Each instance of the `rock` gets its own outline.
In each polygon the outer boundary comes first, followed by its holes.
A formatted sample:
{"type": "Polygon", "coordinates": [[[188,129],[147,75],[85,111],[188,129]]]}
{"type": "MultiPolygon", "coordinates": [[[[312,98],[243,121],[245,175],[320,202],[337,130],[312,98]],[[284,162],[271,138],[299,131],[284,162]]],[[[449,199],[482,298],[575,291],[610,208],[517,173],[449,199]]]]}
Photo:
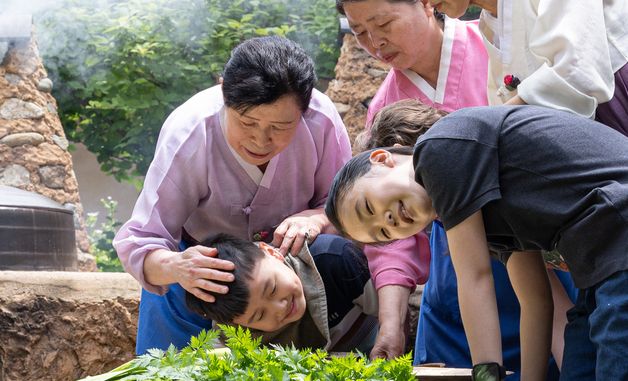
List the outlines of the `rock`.
{"type": "Polygon", "coordinates": [[[53,135],[52,138],[53,142],[58,146],[64,150],[68,150],[67,149],[69,145],[69,141],[64,137],[56,135],[53,135]]]}
{"type": "Polygon", "coordinates": [[[383,70],[371,68],[367,70],[367,74],[372,77],[376,78],[383,77],[387,75],[387,72],[383,70]]]}
{"type": "Polygon", "coordinates": [[[8,84],[14,85],[14,86],[19,84],[22,80],[22,78],[18,75],[10,73],[8,73],[5,75],[5,79],[10,83],[8,84]]]}
{"type": "Polygon", "coordinates": [[[3,185],[17,187],[22,187],[31,184],[30,175],[29,171],[25,167],[18,165],[14,164],[10,164],[0,170],[0,185],[3,185]]]}
{"type": "Polygon", "coordinates": [[[78,263],[78,268],[80,272],[98,272],[96,261],[94,256],[88,253],[83,252],[79,250],[77,255],[78,263]]]}
{"type": "Polygon", "coordinates": [[[38,133],[30,132],[26,132],[24,133],[17,133],[8,135],[0,139],[0,144],[5,144],[11,147],[26,145],[31,145],[36,146],[44,142],[45,140],[44,136],[38,133]]]}
{"type": "Polygon", "coordinates": [[[42,183],[49,188],[56,189],[60,189],[64,187],[64,183],[66,174],[65,166],[59,165],[52,165],[40,167],[38,171],[41,179],[42,183]]]}
{"type": "Polygon", "coordinates": [[[31,102],[26,102],[16,98],[10,98],[0,106],[0,118],[9,119],[40,119],[45,115],[44,110],[35,104],[31,102]]]}
{"type": "Polygon", "coordinates": [[[0,373],[4,380],[74,380],[108,371],[132,359],[134,355],[140,288],[137,282],[126,273],[0,271],[0,356],[0,373]]]}
{"type": "Polygon", "coordinates": [[[375,94],[390,68],[386,65],[381,63],[359,47],[354,37],[346,34],[343,38],[343,44],[336,68],[336,77],[330,83],[326,93],[336,104],[348,105],[348,110],[342,109],[342,118],[349,134],[350,140],[353,145],[358,134],[364,130],[368,103],[375,94]]]}
{"type": "Polygon", "coordinates": [[[57,115],[57,109],[55,105],[53,103],[49,102],[48,102],[46,106],[48,110],[48,112],[52,114],[57,115]]]}
{"type": "Polygon", "coordinates": [[[334,101],[334,105],[336,108],[341,117],[344,117],[346,114],[351,108],[352,107],[348,105],[343,103],[335,102],[334,101]]]}
{"type": "Polygon", "coordinates": [[[37,89],[43,92],[47,93],[51,93],[53,86],[53,82],[48,78],[44,78],[39,81],[37,85],[37,89]]]}
{"type": "Polygon", "coordinates": [[[0,63],[1,65],[3,61],[5,56],[8,51],[9,44],[7,43],[9,42],[0,42],[0,63]]]}

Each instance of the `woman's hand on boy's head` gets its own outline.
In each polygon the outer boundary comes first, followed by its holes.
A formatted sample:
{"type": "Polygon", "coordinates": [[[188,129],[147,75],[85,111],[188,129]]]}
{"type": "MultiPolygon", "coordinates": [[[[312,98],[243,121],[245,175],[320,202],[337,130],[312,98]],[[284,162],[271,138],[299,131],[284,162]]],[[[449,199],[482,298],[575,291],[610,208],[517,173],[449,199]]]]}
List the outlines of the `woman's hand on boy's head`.
{"type": "Polygon", "coordinates": [[[310,209],[296,214],[285,219],[275,230],[272,243],[273,246],[278,247],[280,252],[285,256],[289,252],[293,255],[297,255],[307,240],[309,244],[318,236],[329,223],[327,218],[324,213],[323,209],[310,209]]]}
{"type": "Polygon", "coordinates": [[[231,271],[235,268],[232,262],[216,258],[218,251],[214,248],[198,245],[188,248],[183,252],[179,254],[170,266],[174,274],[177,281],[183,288],[202,300],[212,303],[215,299],[211,293],[227,294],[229,288],[213,281],[231,282],[235,279],[231,271]]]}

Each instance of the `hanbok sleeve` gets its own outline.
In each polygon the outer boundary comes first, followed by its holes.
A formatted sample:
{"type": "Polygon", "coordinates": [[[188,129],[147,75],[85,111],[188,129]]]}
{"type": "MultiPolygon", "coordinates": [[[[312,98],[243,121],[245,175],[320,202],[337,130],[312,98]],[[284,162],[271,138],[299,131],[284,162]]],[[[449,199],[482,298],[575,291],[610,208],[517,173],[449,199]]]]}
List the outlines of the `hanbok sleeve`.
{"type": "Polygon", "coordinates": [[[114,240],[114,246],[126,271],[136,278],[147,291],[163,295],[169,289],[164,286],[156,286],[146,282],[143,271],[144,259],[149,252],[159,249],[177,251],[183,225],[196,208],[200,200],[209,196],[210,190],[207,184],[207,159],[208,159],[206,130],[204,120],[193,125],[183,116],[171,116],[164,125],[157,144],[155,156],[146,175],[143,189],[139,196],[131,217],[118,232],[114,240]]]}
{"type": "Polygon", "coordinates": [[[592,117],[598,104],[610,100],[614,91],[614,75],[611,63],[604,16],[604,1],[540,0],[538,4],[537,17],[532,26],[529,38],[529,50],[543,64],[518,86],[518,94],[526,103],[574,112],[585,117],[592,117]]]}
{"type": "Polygon", "coordinates": [[[430,257],[429,240],[425,233],[421,232],[406,239],[400,240],[384,245],[366,245],[364,251],[367,258],[372,279],[376,289],[390,285],[397,285],[413,289],[418,284],[424,284],[427,280],[429,275],[430,257]]]}
{"type": "Polygon", "coordinates": [[[329,189],[336,174],[340,169],[351,157],[351,146],[346,128],[334,105],[328,97],[321,93],[313,94],[313,102],[317,102],[317,106],[322,112],[317,113],[313,120],[308,121],[308,123],[315,123],[317,128],[324,133],[316,135],[318,156],[318,163],[315,175],[315,186],[313,198],[310,202],[310,208],[322,208],[327,200],[329,189]]]}

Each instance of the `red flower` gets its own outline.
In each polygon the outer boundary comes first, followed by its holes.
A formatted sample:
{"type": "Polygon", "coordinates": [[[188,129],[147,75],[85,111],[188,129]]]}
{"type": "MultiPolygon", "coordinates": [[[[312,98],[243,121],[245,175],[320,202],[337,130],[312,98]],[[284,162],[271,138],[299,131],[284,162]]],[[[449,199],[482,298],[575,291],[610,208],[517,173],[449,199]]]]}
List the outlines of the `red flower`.
{"type": "Polygon", "coordinates": [[[265,241],[267,237],[268,239],[269,233],[268,231],[261,231],[259,232],[255,232],[257,233],[253,234],[253,240],[256,241],[265,241]]]}
{"type": "Polygon", "coordinates": [[[511,74],[509,74],[503,77],[505,78],[503,79],[505,87],[510,91],[514,91],[520,83],[521,81],[515,76],[511,74]]]}

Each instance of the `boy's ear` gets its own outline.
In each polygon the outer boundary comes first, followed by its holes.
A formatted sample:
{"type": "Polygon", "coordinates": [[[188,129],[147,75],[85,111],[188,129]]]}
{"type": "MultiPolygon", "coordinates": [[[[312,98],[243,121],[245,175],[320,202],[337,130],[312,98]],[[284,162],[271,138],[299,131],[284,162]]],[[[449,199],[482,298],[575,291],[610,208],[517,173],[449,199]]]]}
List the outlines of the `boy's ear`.
{"type": "Polygon", "coordinates": [[[284,261],[284,257],[277,249],[270,245],[264,242],[260,241],[259,243],[258,241],[258,246],[264,253],[273,257],[283,262],[284,261]]]}
{"type": "Polygon", "coordinates": [[[369,157],[371,164],[382,164],[388,167],[394,167],[395,163],[391,153],[384,149],[377,149],[372,151],[369,157]]]}

